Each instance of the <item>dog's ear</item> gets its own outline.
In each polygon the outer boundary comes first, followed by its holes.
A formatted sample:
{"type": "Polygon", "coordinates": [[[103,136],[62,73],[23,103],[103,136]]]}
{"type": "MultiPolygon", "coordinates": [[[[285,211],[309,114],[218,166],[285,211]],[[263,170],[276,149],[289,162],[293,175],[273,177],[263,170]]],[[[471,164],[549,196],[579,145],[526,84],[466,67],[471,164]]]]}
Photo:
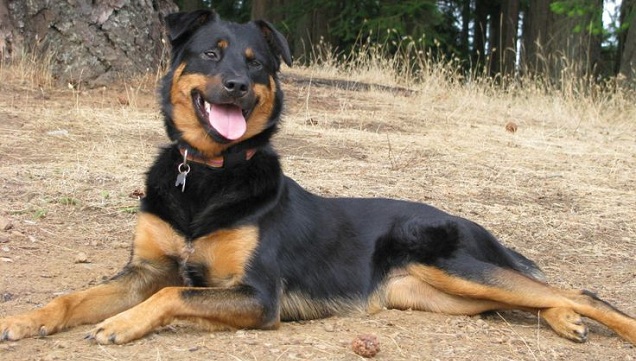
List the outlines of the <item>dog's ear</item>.
{"type": "Polygon", "coordinates": [[[256,20],[255,22],[262,32],[267,42],[269,47],[275,56],[282,59],[286,65],[291,66],[292,64],[292,58],[288,43],[285,37],[277,30],[276,30],[272,24],[266,21],[262,20],[256,20]]]}
{"type": "Polygon", "coordinates": [[[219,18],[218,14],[212,10],[198,10],[190,12],[181,12],[169,14],[164,18],[170,42],[173,46],[180,43],[183,38],[189,36],[198,28],[210,21],[217,21],[219,18]]]}

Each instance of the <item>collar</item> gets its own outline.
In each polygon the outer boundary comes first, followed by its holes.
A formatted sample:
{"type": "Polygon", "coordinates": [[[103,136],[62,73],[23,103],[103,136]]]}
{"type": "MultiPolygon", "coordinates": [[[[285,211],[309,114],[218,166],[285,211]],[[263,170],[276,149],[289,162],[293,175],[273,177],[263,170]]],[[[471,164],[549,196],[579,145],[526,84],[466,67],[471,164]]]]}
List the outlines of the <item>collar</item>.
{"type": "Polygon", "coordinates": [[[207,166],[213,168],[226,168],[231,167],[240,163],[251,159],[257,151],[256,147],[245,150],[236,152],[228,152],[216,157],[208,158],[193,154],[194,152],[183,146],[178,147],[180,153],[184,158],[185,160],[206,165],[207,166]]]}

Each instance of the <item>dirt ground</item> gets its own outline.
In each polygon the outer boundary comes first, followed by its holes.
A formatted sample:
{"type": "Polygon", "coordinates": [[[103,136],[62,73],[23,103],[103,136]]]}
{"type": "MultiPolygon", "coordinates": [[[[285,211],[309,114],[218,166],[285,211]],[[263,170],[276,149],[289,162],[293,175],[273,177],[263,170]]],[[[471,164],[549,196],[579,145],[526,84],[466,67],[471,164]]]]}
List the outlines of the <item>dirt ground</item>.
{"type": "MultiPolygon", "coordinates": [[[[449,89],[426,89],[413,93],[384,89],[359,89],[347,83],[331,84],[312,81],[308,71],[290,71],[282,78],[287,101],[285,121],[275,141],[287,173],[310,190],[328,196],[392,197],[426,202],[482,223],[508,245],[537,261],[555,286],[590,289],[630,315],[636,314],[636,122],[617,119],[603,110],[582,113],[578,106],[547,98],[539,99],[457,94],[449,89]],[[512,121],[519,127],[513,134],[504,127],[512,121]]],[[[81,289],[114,275],[127,261],[137,205],[135,194],[143,188],[143,177],[157,150],[166,140],[152,87],[129,83],[110,89],[41,89],[29,82],[5,81],[0,83],[0,317],[29,310],[45,303],[55,296],[81,289]]],[[[172,325],[124,346],[98,346],[83,339],[90,325],[47,337],[0,343],[0,360],[360,360],[349,344],[359,334],[375,334],[380,342],[379,360],[635,360],[636,348],[592,320],[589,342],[578,345],[559,337],[533,315],[517,312],[503,312],[475,317],[461,317],[419,312],[386,310],[376,314],[287,323],[277,331],[204,332],[188,324],[172,325]]],[[[633,105],[616,112],[636,115],[633,105]]]]}

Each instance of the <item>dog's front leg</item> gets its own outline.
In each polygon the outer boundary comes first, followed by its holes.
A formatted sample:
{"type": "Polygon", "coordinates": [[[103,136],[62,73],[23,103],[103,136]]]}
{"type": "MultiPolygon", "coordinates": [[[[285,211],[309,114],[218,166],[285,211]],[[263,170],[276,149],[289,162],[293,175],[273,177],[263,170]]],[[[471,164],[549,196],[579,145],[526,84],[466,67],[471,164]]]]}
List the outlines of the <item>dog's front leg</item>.
{"type": "Polygon", "coordinates": [[[127,266],[117,275],[105,283],[85,290],[57,297],[43,307],[29,312],[0,319],[0,340],[17,340],[27,337],[49,335],[70,327],[83,324],[94,324],[125,310],[143,301],[163,287],[183,284],[178,271],[178,264],[168,256],[171,247],[178,248],[179,243],[174,240],[178,238],[168,225],[151,215],[142,214],[139,218],[135,236],[133,256],[127,266]]]}
{"type": "Polygon", "coordinates": [[[161,290],[140,304],[128,310],[106,320],[95,327],[88,336],[98,343],[103,344],[113,343],[122,344],[142,337],[158,327],[169,324],[176,319],[185,319],[224,326],[232,328],[249,328],[268,329],[277,328],[280,321],[278,309],[274,302],[266,302],[272,298],[259,296],[255,290],[248,286],[239,286],[230,288],[210,288],[168,287],[161,290]]]}
{"type": "Polygon", "coordinates": [[[157,273],[147,265],[137,266],[130,264],[117,276],[106,283],[81,291],[57,297],[43,307],[23,314],[0,319],[0,340],[16,340],[36,335],[43,336],[52,334],[64,329],[78,325],[99,322],[142,301],[156,291],[157,284],[152,285],[144,282],[153,277],[151,273],[157,273]]]}

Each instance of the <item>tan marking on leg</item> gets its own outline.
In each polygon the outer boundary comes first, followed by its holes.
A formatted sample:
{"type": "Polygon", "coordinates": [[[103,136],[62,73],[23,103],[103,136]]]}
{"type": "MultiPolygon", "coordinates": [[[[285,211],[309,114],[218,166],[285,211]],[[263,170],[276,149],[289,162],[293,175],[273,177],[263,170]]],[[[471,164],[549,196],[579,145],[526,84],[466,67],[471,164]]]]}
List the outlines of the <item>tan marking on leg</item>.
{"type": "Polygon", "coordinates": [[[134,253],[132,260],[118,276],[103,284],[88,289],[55,298],[42,308],[0,320],[0,338],[15,340],[31,336],[52,334],[67,328],[79,325],[96,323],[127,309],[141,302],[163,287],[180,284],[180,278],[174,262],[164,256],[175,247],[170,243],[179,241],[170,227],[156,217],[142,213],[139,218],[139,223],[136,229],[134,253]]]}
{"type": "Polygon", "coordinates": [[[532,279],[514,271],[503,269],[499,269],[491,273],[489,281],[492,285],[485,285],[450,275],[437,268],[423,265],[413,265],[408,267],[409,273],[438,289],[447,293],[470,298],[495,301],[509,306],[508,308],[526,309],[530,308],[541,309],[567,309],[572,311],[548,311],[548,318],[559,327],[559,318],[569,314],[575,313],[591,318],[605,325],[630,342],[636,345],[636,319],[624,314],[610,306],[603,301],[579,291],[561,290],[532,279]]]}
{"type": "Polygon", "coordinates": [[[257,328],[268,329],[277,328],[279,324],[278,320],[268,324],[264,323],[263,314],[264,310],[255,297],[246,293],[240,289],[167,287],[161,290],[145,301],[130,309],[108,319],[96,326],[91,335],[95,341],[102,344],[115,343],[119,344],[128,342],[142,337],[158,327],[169,324],[175,319],[194,320],[198,324],[214,327],[245,328],[257,328]]]}
{"type": "Polygon", "coordinates": [[[387,308],[404,309],[410,309],[442,313],[454,315],[473,315],[492,310],[509,308],[509,306],[499,302],[470,298],[449,294],[439,290],[428,284],[413,276],[395,277],[387,282],[386,289],[386,296],[387,308]]]}
{"type": "Polygon", "coordinates": [[[588,330],[580,315],[569,308],[549,308],[538,311],[539,316],[544,319],[553,330],[562,337],[578,342],[585,342],[587,339],[588,330]]]}
{"type": "Polygon", "coordinates": [[[180,235],[167,223],[153,214],[141,212],[138,217],[135,233],[133,254],[135,259],[152,260],[161,260],[167,256],[172,257],[179,257],[184,248],[185,244],[184,237],[180,235]]]}

